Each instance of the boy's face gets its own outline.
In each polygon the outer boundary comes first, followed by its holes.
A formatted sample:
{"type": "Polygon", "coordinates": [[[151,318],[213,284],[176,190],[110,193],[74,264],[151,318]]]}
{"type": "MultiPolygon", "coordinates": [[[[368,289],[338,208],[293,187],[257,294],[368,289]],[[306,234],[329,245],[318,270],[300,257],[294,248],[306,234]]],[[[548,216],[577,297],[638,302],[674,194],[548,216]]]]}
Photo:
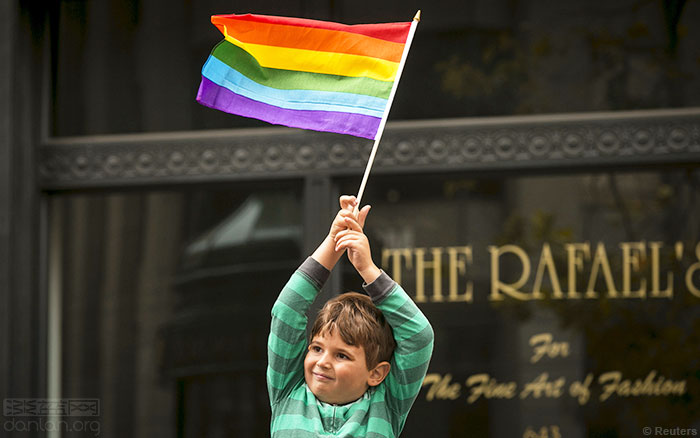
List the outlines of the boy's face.
{"type": "Polygon", "coordinates": [[[345,404],[359,399],[368,389],[371,379],[371,372],[367,367],[364,348],[360,346],[353,346],[344,342],[335,329],[332,333],[323,332],[314,337],[310,343],[304,363],[304,374],[307,385],[316,397],[321,401],[332,404],[345,404]]]}

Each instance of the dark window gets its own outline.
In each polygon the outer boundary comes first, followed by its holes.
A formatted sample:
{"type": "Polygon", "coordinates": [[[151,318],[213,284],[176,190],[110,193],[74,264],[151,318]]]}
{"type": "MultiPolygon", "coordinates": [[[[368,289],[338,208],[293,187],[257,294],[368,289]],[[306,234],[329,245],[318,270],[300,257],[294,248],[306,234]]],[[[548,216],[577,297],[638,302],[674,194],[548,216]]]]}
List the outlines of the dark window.
{"type": "Polygon", "coordinates": [[[410,21],[418,8],[422,8],[422,17],[389,120],[423,119],[453,117],[550,113],[700,106],[700,67],[698,63],[699,34],[700,6],[695,2],[553,2],[543,3],[482,0],[467,2],[441,0],[423,4],[413,1],[381,3],[366,1],[270,1],[254,2],[194,1],[84,2],[60,0],[52,21],[56,40],[53,51],[53,134],[60,136],[231,128],[265,126],[262,122],[221,113],[198,105],[195,101],[202,66],[212,48],[222,37],[209,20],[212,14],[254,13],[302,17],[351,23],[410,21]]]}
{"type": "Polygon", "coordinates": [[[52,262],[62,273],[51,293],[61,304],[59,346],[61,353],[61,398],[100,399],[100,436],[135,436],[141,434],[166,437],[265,436],[269,430],[269,405],[265,383],[266,351],[270,309],[279,291],[300,261],[302,232],[299,188],[293,184],[283,187],[222,189],[55,195],[51,200],[51,230],[52,262]]]}
{"type": "MultiPolygon", "coordinates": [[[[428,380],[408,418],[404,437],[459,437],[586,436],[635,436],[648,425],[691,428],[700,410],[695,362],[700,343],[696,322],[700,314],[699,173],[680,171],[589,173],[566,175],[510,175],[372,176],[363,204],[373,205],[365,226],[376,263],[401,283],[430,319],[437,335],[428,380]],[[677,391],[665,394],[629,394],[636,381],[676,386],[677,391]],[[589,400],[570,393],[571,384],[584,381],[591,375],[589,400]],[[601,401],[606,389],[617,377],[620,372],[620,390],[601,401]],[[505,397],[509,381],[517,384],[512,397],[505,397]],[[469,401],[476,388],[483,388],[485,393],[469,401]],[[487,375],[491,391],[478,384],[487,375]],[[541,378],[541,385],[526,385],[541,378]]],[[[358,290],[362,280],[346,259],[342,265],[342,290],[358,290]]],[[[358,190],[354,181],[341,183],[342,191],[350,194],[358,190]]]]}

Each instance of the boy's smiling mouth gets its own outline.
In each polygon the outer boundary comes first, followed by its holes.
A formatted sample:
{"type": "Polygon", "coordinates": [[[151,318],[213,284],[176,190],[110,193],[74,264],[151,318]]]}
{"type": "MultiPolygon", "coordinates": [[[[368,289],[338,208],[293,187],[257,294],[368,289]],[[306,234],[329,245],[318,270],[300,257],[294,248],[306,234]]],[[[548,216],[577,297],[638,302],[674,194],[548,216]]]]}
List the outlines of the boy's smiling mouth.
{"type": "Polygon", "coordinates": [[[312,372],[312,373],[317,380],[324,381],[329,381],[334,380],[334,379],[324,374],[316,372],[312,372]]]}

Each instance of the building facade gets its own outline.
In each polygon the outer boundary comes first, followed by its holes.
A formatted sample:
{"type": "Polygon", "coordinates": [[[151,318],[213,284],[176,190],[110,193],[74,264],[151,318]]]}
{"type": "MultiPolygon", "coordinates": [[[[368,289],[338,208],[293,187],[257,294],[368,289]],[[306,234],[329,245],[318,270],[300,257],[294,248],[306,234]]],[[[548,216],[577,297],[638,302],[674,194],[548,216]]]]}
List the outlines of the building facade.
{"type": "MultiPolygon", "coordinates": [[[[0,298],[3,432],[11,436],[88,436],[257,437],[269,434],[269,409],[264,379],[270,306],[292,270],[320,243],[335,212],[339,194],[356,192],[372,145],[370,140],[270,126],[197,106],[194,101],[201,65],[220,37],[208,21],[211,14],[249,12],[306,17],[352,23],[409,20],[419,7],[424,12],[364,198],[373,208],[366,226],[376,262],[408,290],[436,329],[435,353],[425,383],[402,436],[576,437],[648,435],[663,436],[677,430],[700,431],[700,326],[700,207],[700,35],[698,2],[579,2],[439,1],[427,6],[412,2],[245,2],[232,6],[225,2],[143,2],[5,2],[1,7],[0,96],[0,298]]],[[[361,285],[350,264],[340,263],[316,303],[361,285]]]]}

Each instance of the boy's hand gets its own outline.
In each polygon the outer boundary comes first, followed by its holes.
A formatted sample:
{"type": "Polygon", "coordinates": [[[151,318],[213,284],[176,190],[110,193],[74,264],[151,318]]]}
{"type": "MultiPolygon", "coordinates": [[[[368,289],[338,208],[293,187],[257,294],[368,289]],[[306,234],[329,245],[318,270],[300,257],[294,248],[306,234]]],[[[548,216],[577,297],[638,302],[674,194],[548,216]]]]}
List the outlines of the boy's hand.
{"type": "Polygon", "coordinates": [[[352,216],[344,216],[344,221],[347,228],[341,231],[337,232],[335,240],[335,252],[347,250],[348,258],[363,279],[367,284],[372,283],[382,273],[374,263],[371,257],[371,252],[369,242],[367,236],[363,233],[362,226],[369,210],[368,206],[359,212],[362,218],[362,211],[366,211],[361,223],[352,216]]]}
{"type": "Polygon", "coordinates": [[[370,206],[366,206],[361,209],[357,217],[355,215],[355,209],[357,205],[357,200],[355,196],[347,195],[342,195],[339,200],[341,210],[338,213],[334,219],[329,232],[329,236],[334,243],[336,240],[336,236],[339,232],[349,228],[344,218],[352,218],[357,220],[361,227],[363,227],[367,216],[371,207],[370,206]]]}
{"type": "Polygon", "coordinates": [[[313,258],[327,269],[332,270],[346,249],[336,249],[336,240],[338,233],[349,228],[346,219],[350,218],[362,227],[369,211],[370,207],[366,206],[360,210],[356,218],[354,213],[357,203],[355,196],[343,195],[339,200],[341,209],[336,216],[333,221],[328,235],[311,256],[313,258]]]}

